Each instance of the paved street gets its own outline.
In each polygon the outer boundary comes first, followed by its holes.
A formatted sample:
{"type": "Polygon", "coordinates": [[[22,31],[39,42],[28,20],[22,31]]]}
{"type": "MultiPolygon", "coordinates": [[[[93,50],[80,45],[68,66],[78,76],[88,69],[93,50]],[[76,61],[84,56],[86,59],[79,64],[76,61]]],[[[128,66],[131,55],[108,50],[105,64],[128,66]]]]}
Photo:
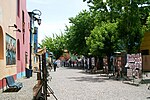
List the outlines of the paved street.
{"type": "MultiPolygon", "coordinates": [[[[76,69],[62,68],[58,68],[56,72],[51,72],[52,79],[49,83],[54,92],[58,99],[59,100],[148,100],[148,97],[150,97],[150,91],[148,90],[147,89],[148,86],[144,84],[140,84],[140,86],[135,86],[127,84],[122,83],[122,81],[118,81],[110,79],[106,77],[103,77],[98,74],[90,74],[86,73],[82,70],[76,69]]],[[[52,94],[48,100],[55,100],[52,94]]]]}
{"type": "MultiPolygon", "coordinates": [[[[61,68],[57,68],[57,71],[55,72],[52,70],[50,73],[51,77],[52,75],[52,80],[50,81],[49,82],[50,87],[52,88],[58,100],[148,100],[148,97],[150,97],[150,91],[147,89],[148,85],[142,84],[139,85],[141,86],[135,86],[127,84],[122,83],[122,81],[118,81],[110,79],[107,77],[103,77],[99,75],[101,74],[89,74],[84,72],[86,71],[78,69],[63,68],[65,67],[61,68]]],[[[0,100],[32,100],[33,96],[33,87],[36,83],[36,75],[34,72],[33,77],[27,79],[23,78],[16,80],[23,83],[23,88],[17,92],[5,93],[0,93],[0,100]]],[[[48,100],[55,100],[53,96],[51,94],[50,97],[49,96],[48,100]]]]}

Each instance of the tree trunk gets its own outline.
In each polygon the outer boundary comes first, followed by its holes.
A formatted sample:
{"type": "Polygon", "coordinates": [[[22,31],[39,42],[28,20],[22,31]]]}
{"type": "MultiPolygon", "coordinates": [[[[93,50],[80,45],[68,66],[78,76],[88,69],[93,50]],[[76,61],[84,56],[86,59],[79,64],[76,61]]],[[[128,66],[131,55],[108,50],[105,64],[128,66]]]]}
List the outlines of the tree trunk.
{"type": "Polygon", "coordinates": [[[108,69],[109,72],[111,69],[111,65],[110,60],[111,54],[109,53],[108,52],[107,57],[108,69]]]}
{"type": "Polygon", "coordinates": [[[103,57],[99,56],[99,69],[103,69],[103,57]]]}

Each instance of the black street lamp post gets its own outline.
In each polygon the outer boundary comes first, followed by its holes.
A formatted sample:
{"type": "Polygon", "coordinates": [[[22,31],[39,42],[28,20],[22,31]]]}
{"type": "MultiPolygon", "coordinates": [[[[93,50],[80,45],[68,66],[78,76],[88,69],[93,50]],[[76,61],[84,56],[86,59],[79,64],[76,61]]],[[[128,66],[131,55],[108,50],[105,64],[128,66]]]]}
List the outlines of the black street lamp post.
{"type": "Polygon", "coordinates": [[[41,14],[42,14],[40,10],[36,9],[31,12],[28,12],[30,17],[30,52],[29,65],[29,71],[30,69],[29,73],[28,71],[29,77],[32,76],[32,55],[33,49],[32,51],[33,45],[33,41],[34,27],[34,23],[36,20],[39,26],[41,23],[41,19],[40,18],[41,14]],[[37,17],[38,15],[38,19],[37,17]]]}

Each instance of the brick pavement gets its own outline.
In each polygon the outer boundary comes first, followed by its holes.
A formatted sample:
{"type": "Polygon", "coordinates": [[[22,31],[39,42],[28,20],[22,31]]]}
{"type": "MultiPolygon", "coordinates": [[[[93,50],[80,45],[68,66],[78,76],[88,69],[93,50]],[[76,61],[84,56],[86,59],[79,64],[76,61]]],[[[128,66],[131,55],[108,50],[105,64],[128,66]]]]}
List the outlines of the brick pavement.
{"type": "MultiPolygon", "coordinates": [[[[98,74],[89,74],[84,72],[86,71],[76,69],[60,68],[58,68],[56,72],[51,72],[52,79],[49,83],[55,94],[59,100],[147,100],[150,96],[150,92],[147,88],[148,86],[149,85],[141,84],[138,86],[131,85],[122,83],[122,81],[118,81],[116,80],[110,79],[107,77],[103,77],[98,74]]],[[[47,100],[55,100],[53,96],[52,96],[47,100]]]]}
{"type": "MultiPolygon", "coordinates": [[[[51,77],[52,75],[52,80],[48,82],[48,83],[52,89],[53,89],[54,93],[58,99],[59,100],[148,100],[150,96],[150,91],[147,89],[148,85],[142,84],[141,84],[138,86],[131,85],[122,83],[122,81],[118,81],[110,79],[107,77],[101,76],[98,74],[89,74],[84,72],[86,71],[78,69],[61,68],[61,67],[56,69],[58,70],[55,72],[52,70],[50,73],[51,77]]],[[[33,77],[27,79],[23,78],[16,80],[23,83],[23,88],[17,92],[11,93],[0,93],[0,100],[32,100],[33,94],[33,87],[36,83],[36,75],[34,72],[33,77]]],[[[55,100],[53,96],[51,94],[50,97],[49,96],[48,100],[55,100]]]]}

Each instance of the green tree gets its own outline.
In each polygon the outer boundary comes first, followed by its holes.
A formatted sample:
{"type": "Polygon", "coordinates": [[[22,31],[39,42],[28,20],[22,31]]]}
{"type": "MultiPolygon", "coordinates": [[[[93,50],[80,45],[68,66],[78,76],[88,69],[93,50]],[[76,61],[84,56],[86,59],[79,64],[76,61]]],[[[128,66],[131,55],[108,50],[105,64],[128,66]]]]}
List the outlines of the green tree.
{"type": "MultiPolygon", "coordinates": [[[[150,9],[149,4],[150,6],[150,1],[146,0],[110,0],[105,0],[107,2],[104,2],[104,0],[87,0],[83,0],[84,2],[87,1],[91,10],[96,11],[100,13],[101,13],[104,12],[106,17],[104,18],[108,18],[105,20],[110,20],[110,22],[117,21],[119,22],[118,27],[119,36],[122,41],[119,41],[124,44],[122,44],[125,50],[129,53],[133,53],[138,52],[140,46],[141,40],[143,36],[142,28],[145,23],[149,13],[150,9]]],[[[99,20],[100,23],[103,20],[99,20]]],[[[99,14],[100,16],[98,17],[101,17],[101,15],[99,14]]]]}
{"type": "Polygon", "coordinates": [[[150,31],[150,12],[148,17],[147,18],[145,26],[144,24],[143,27],[143,33],[148,32],[150,31]]]}
{"type": "Polygon", "coordinates": [[[118,37],[117,27],[117,23],[103,22],[102,23],[100,26],[95,26],[95,27],[92,31],[89,37],[87,37],[86,42],[87,44],[90,48],[90,52],[95,55],[103,55],[108,54],[108,55],[113,53],[116,50],[118,41],[119,40],[118,37]],[[99,51],[103,51],[104,52],[99,52],[99,51]],[[104,54],[101,54],[102,53],[104,54]]]}
{"type": "Polygon", "coordinates": [[[94,21],[93,17],[89,11],[83,10],[85,11],[80,12],[77,16],[76,14],[76,17],[69,18],[69,20],[71,24],[71,26],[69,27],[67,27],[66,31],[65,31],[67,43],[67,46],[68,50],[72,52],[73,53],[78,53],[79,55],[82,54],[87,55],[89,49],[87,48],[86,44],[85,37],[88,37],[90,35],[91,31],[94,27],[94,21]]]}
{"type": "Polygon", "coordinates": [[[92,31],[89,37],[87,37],[86,42],[90,49],[90,52],[94,55],[101,57],[103,56],[107,56],[108,58],[108,64],[111,64],[109,63],[110,59],[109,61],[111,55],[115,52],[113,51],[116,51],[118,40],[119,42],[117,28],[117,23],[103,22],[100,24],[102,25],[96,26],[95,27],[92,31]]]}
{"type": "Polygon", "coordinates": [[[65,37],[62,33],[60,36],[56,35],[56,38],[53,33],[53,38],[49,37],[46,36],[45,39],[42,40],[42,44],[40,44],[42,48],[44,47],[48,48],[46,49],[52,52],[53,52],[54,55],[57,60],[63,53],[63,51],[65,47],[65,37]]]}
{"type": "Polygon", "coordinates": [[[125,48],[128,54],[129,53],[135,53],[139,51],[140,43],[141,45],[141,40],[143,36],[144,32],[143,34],[142,29],[143,25],[147,22],[144,20],[146,20],[149,9],[148,10],[146,6],[142,6],[144,2],[141,1],[143,0],[137,1],[136,0],[128,2],[128,5],[124,6],[124,8],[122,12],[122,16],[121,17],[118,25],[119,25],[118,31],[119,30],[120,37],[123,41],[124,45],[125,43],[125,48]]]}

